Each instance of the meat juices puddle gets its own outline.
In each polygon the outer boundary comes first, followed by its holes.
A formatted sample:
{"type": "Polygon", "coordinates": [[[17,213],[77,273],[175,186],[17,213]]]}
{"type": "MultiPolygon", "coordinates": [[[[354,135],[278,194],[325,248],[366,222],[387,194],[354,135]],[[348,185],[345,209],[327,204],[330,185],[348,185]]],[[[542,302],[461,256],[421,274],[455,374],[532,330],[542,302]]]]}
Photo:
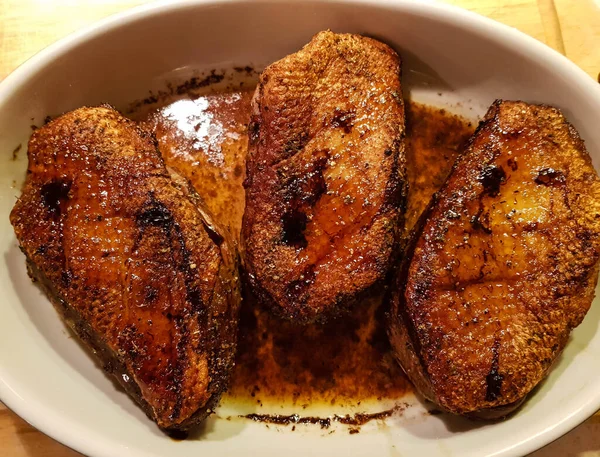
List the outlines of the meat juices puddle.
{"type": "MultiPolygon", "coordinates": [[[[313,424],[328,429],[332,422],[348,425],[351,435],[359,431],[357,427],[373,419],[382,419],[401,411],[404,397],[414,390],[392,355],[386,334],[382,295],[380,291],[359,303],[350,314],[323,325],[298,326],[274,317],[246,293],[242,306],[237,358],[229,389],[223,396],[218,414],[229,419],[237,416],[278,425],[313,424]]],[[[247,127],[255,82],[241,85],[233,79],[228,85],[208,86],[201,79],[198,85],[187,83],[168,94],[136,104],[129,117],[146,122],[155,134],[166,163],[191,182],[221,225],[228,227],[238,242],[244,206],[245,159],[247,151],[247,127]]],[[[470,123],[446,111],[412,102],[406,102],[406,155],[410,190],[406,218],[406,234],[413,227],[434,192],[440,188],[461,148],[475,128],[470,123]]]]}

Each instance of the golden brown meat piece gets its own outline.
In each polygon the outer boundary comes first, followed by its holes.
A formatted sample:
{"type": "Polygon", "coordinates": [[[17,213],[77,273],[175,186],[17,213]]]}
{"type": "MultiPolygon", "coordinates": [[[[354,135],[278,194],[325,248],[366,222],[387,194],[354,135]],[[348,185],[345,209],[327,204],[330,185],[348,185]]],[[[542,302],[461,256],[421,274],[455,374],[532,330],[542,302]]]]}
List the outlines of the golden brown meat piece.
{"type": "Polygon", "coordinates": [[[185,430],[204,419],[217,404],[232,365],[235,348],[239,302],[237,262],[226,235],[216,228],[184,181],[170,176],[161,159],[152,136],[109,107],[82,108],[62,116],[36,131],[29,142],[29,169],[24,189],[11,214],[11,220],[33,278],[38,280],[60,314],[77,335],[92,348],[105,368],[164,430],[185,430]]]}
{"type": "Polygon", "coordinates": [[[392,307],[389,334],[398,359],[410,378],[423,395],[450,412],[490,418],[505,415],[517,408],[527,395],[546,375],[567,342],[571,330],[582,321],[591,304],[597,279],[600,248],[600,181],[582,142],[575,130],[555,107],[497,101],[490,109],[441,190],[435,195],[417,227],[400,271],[392,287],[392,307]]]}
{"type": "Polygon", "coordinates": [[[396,53],[386,45],[371,39],[355,35],[320,32],[301,50],[269,66],[262,74],[254,97],[249,132],[250,138],[246,183],[246,206],[242,230],[243,246],[247,276],[257,295],[282,315],[303,322],[314,320],[348,307],[356,296],[384,277],[394,256],[403,224],[406,188],[404,146],[404,114],[400,81],[400,61],[396,53]]]}

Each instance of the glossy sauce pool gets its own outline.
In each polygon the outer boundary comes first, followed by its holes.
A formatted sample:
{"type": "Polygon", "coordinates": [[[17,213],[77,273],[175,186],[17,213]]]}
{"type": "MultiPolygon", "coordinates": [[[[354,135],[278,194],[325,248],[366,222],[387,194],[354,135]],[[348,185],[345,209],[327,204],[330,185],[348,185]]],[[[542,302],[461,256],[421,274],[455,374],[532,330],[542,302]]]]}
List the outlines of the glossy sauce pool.
{"type": "MultiPolygon", "coordinates": [[[[382,303],[383,290],[378,290],[354,308],[350,314],[323,325],[299,326],[272,316],[246,291],[242,308],[237,360],[230,387],[221,403],[225,405],[244,405],[243,412],[255,420],[285,423],[290,416],[273,416],[281,412],[313,415],[315,410],[343,414],[361,412],[380,413],[382,409],[395,407],[412,388],[390,351],[384,324],[385,309],[382,303]]],[[[138,107],[131,117],[144,120],[154,132],[167,165],[189,179],[221,225],[227,227],[238,241],[244,207],[243,183],[247,148],[247,129],[254,86],[230,86],[218,90],[192,87],[174,97],[164,97],[148,106],[138,107]]],[[[407,101],[406,106],[407,137],[406,150],[410,191],[407,214],[407,234],[415,223],[432,195],[443,183],[461,147],[474,130],[467,121],[442,110],[407,101]]],[[[314,422],[318,424],[323,420],[317,417],[314,422]]]]}

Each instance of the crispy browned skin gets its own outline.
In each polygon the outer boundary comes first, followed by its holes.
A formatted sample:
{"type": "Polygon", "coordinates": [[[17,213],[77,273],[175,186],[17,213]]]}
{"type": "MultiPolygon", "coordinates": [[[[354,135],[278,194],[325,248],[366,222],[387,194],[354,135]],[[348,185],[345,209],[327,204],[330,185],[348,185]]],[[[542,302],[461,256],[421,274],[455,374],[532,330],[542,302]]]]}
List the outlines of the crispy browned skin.
{"type": "Polygon", "coordinates": [[[591,304],[597,279],[600,248],[600,182],[583,144],[575,130],[556,108],[516,102],[497,101],[491,108],[443,187],[435,196],[420,222],[393,287],[390,338],[398,359],[411,379],[424,396],[451,412],[491,418],[505,415],[514,410],[544,377],[566,344],[571,330],[582,321],[591,304]]]}
{"type": "Polygon", "coordinates": [[[112,374],[163,429],[185,430],[205,418],[218,401],[233,362],[239,301],[236,261],[225,235],[216,228],[184,181],[170,177],[157,151],[153,137],[109,107],[82,108],[64,115],[35,132],[29,143],[29,169],[24,189],[11,214],[11,220],[33,277],[39,281],[66,322],[94,351],[107,371],[112,374]]]}
{"type": "Polygon", "coordinates": [[[272,64],[262,73],[253,102],[253,111],[249,128],[250,140],[246,183],[246,204],[242,232],[245,266],[249,281],[260,298],[286,317],[300,321],[311,321],[347,307],[354,298],[385,275],[395,252],[402,227],[405,201],[404,115],[400,82],[400,62],[396,53],[387,46],[375,40],[355,35],[320,32],[300,51],[272,64]]]}

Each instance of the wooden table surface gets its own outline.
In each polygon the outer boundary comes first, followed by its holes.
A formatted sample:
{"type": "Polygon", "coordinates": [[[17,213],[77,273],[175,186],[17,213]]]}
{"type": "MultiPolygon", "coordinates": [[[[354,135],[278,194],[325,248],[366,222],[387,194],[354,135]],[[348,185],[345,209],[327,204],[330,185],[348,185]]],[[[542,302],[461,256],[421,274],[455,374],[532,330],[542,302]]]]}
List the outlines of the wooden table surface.
{"type": "MultiPolygon", "coordinates": [[[[595,79],[599,78],[600,66],[600,0],[444,0],[448,3],[461,6],[514,27],[547,44],[568,57],[595,79]]],[[[0,0],[0,80],[31,56],[58,39],[103,17],[146,2],[142,0],[0,0]]],[[[0,456],[17,457],[71,457],[80,455],[34,429],[0,403],[0,456]]],[[[541,450],[533,454],[537,457],[572,456],[600,457],[600,415],[596,415],[565,436],[541,450]]]]}

